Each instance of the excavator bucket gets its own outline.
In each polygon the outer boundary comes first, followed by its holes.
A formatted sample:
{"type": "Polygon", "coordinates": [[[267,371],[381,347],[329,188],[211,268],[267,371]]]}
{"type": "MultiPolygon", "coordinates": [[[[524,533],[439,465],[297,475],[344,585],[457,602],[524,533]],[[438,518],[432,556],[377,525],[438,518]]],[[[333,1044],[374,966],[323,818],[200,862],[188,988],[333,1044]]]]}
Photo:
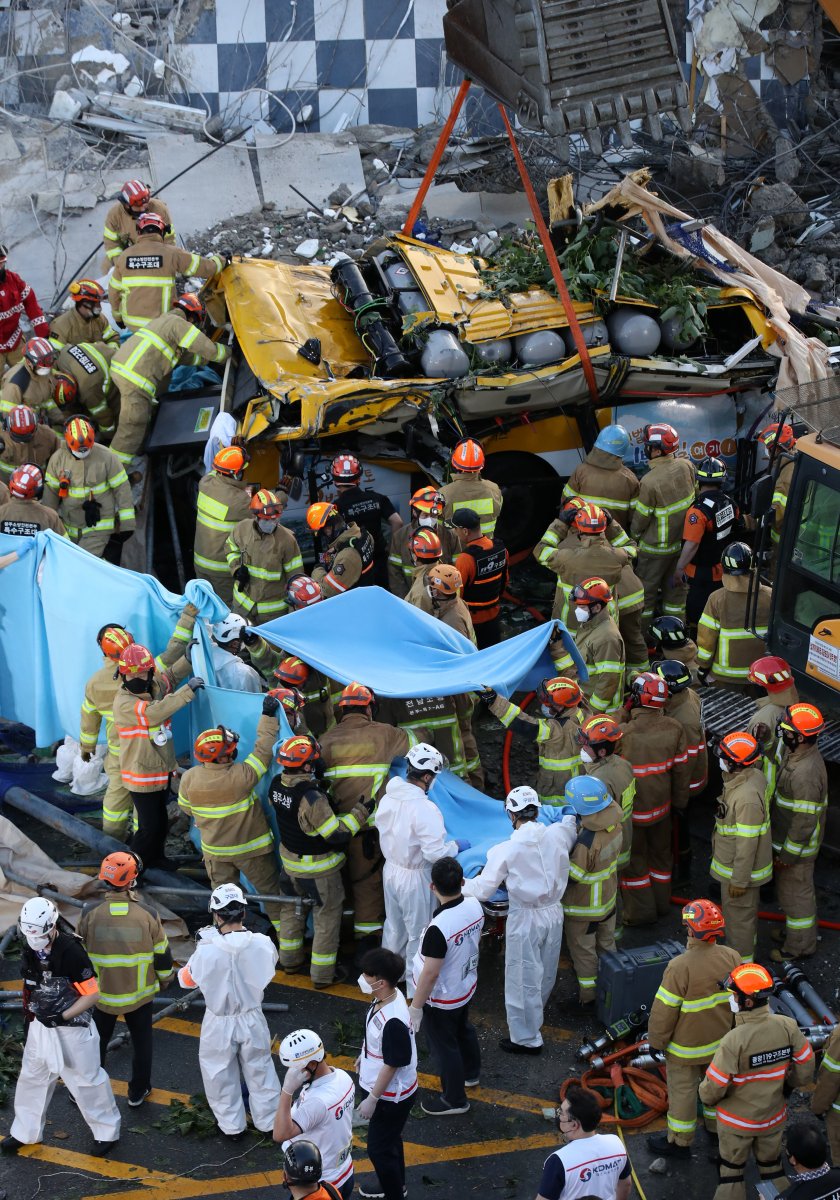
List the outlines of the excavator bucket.
{"type": "Polygon", "coordinates": [[[675,116],[686,133],[690,130],[687,89],[682,76],[666,0],[483,0],[449,0],[449,10],[442,20],[448,58],[499,101],[512,108],[523,127],[544,130],[554,136],[585,135],[594,153],[602,153],[602,129],[617,129],[625,147],[632,147],[631,121],[645,120],[654,138],[662,138],[661,115],[675,116]]]}

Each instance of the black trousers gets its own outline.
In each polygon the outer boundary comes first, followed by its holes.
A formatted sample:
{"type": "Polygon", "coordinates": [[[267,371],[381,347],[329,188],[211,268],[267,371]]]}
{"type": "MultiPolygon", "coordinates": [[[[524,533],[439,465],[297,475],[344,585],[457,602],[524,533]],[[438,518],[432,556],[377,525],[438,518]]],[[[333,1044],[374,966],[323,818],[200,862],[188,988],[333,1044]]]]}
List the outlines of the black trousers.
{"type": "MultiPolygon", "coordinates": [[[[124,1014],[124,1019],[131,1038],[132,1048],[132,1067],[129,1085],[129,1098],[141,1097],[151,1086],[151,1078],[153,1039],[153,1005],[150,1001],[137,1009],[124,1014]]],[[[108,1044],[113,1034],[118,1015],[93,1007],[93,1018],[99,1033],[100,1041],[100,1061],[104,1068],[108,1044]]]]}
{"type": "Polygon", "coordinates": [[[414,1094],[400,1101],[391,1102],[380,1099],[377,1103],[368,1125],[367,1144],[368,1154],[384,1193],[385,1200],[403,1200],[403,1190],[405,1183],[405,1166],[402,1133],[409,1116],[415,1098],[414,1094]]]}
{"type": "Polygon", "coordinates": [[[722,582],[711,579],[711,571],[698,571],[697,575],[689,580],[686,602],[686,613],[688,625],[696,628],[708,600],[712,593],[722,587],[722,582]]]}
{"type": "Polygon", "coordinates": [[[170,798],[170,792],[168,787],[154,792],[130,793],[137,815],[138,827],[129,840],[130,849],[139,856],[144,867],[151,867],[165,857],[165,843],[168,830],[167,805],[170,798]]]}
{"type": "Polygon", "coordinates": [[[501,614],[488,621],[474,624],[474,629],[476,637],[476,641],[478,649],[484,649],[495,645],[499,643],[501,639],[501,614]]]}
{"type": "Polygon", "coordinates": [[[461,1007],[448,1010],[425,1005],[423,1009],[423,1026],[441,1081],[442,1096],[453,1106],[463,1106],[466,1102],[465,1079],[477,1079],[480,1073],[480,1050],[476,1032],[469,1020],[469,1002],[461,1007]]]}

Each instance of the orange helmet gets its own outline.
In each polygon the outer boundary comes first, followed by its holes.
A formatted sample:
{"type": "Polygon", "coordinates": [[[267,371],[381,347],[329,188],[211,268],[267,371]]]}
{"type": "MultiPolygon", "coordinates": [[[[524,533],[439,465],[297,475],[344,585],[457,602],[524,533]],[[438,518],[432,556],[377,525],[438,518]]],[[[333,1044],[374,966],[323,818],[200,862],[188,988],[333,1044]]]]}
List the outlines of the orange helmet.
{"type": "Polygon", "coordinates": [[[173,308],[178,307],[189,317],[194,317],[203,320],[205,313],[205,309],[203,305],[194,293],[184,293],[178,297],[173,304],[173,308]]]}
{"type": "Polygon", "coordinates": [[[295,687],[282,686],[271,689],[268,694],[276,698],[284,710],[289,716],[293,716],[298,713],[304,707],[305,701],[304,697],[300,691],[295,687]]]}
{"type": "Polygon", "coordinates": [[[593,716],[588,718],[576,732],[576,738],[578,745],[584,745],[594,748],[602,746],[616,746],[623,736],[622,729],[613,719],[605,716],[593,716]]]}
{"type": "Polygon", "coordinates": [[[343,690],[337,703],[339,708],[366,708],[372,706],[376,699],[372,690],[356,682],[350,682],[343,690]]]}
{"type": "Polygon", "coordinates": [[[45,337],[33,337],[25,343],[24,358],[35,368],[51,368],[56,361],[57,353],[54,347],[45,337]]]}
{"type": "Polygon", "coordinates": [[[585,503],[578,508],[572,521],[572,526],[578,533],[586,535],[595,535],[604,533],[607,527],[607,519],[603,509],[595,505],[585,503]]]}
{"type": "Polygon", "coordinates": [[[787,423],[782,424],[774,423],[769,425],[759,432],[758,438],[768,450],[772,450],[775,446],[786,451],[795,450],[796,440],[792,426],[787,423]]]}
{"type": "Polygon", "coordinates": [[[413,514],[429,515],[437,519],[442,518],[445,508],[445,501],[442,493],[436,488],[432,486],[426,486],[417,490],[411,497],[410,506],[413,514]]]}
{"type": "Polygon", "coordinates": [[[296,770],[308,764],[314,764],[321,758],[320,744],[313,737],[306,735],[298,735],[284,741],[279,747],[276,754],[276,762],[285,769],[296,770]]]}
{"type": "Polygon", "coordinates": [[[313,503],[307,511],[306,519],[308,527],[315,532],[322,532],[331,521],[341,516],[338,509],[332,502],[321,502],[313,503]]]}
{"type": "Polygon", "coordinates": [[[107,855],[101,864],[98,878],[112,887],[120,889],[129,887],[136,882],[139,873],[138,860],[132,852],[118,851],[107,855]]]}
{"type": "Polygon", "coordinates": [[[612,599],[612,591],[604,580],[599,577],[591,577],[582,581],[572,589],[571,598],[574,605],[584,607],[588,607],[596,604],[607,605],[612,599]]]}
{"type": "Polygon", "coordinates": [[[679,446],[679,436],[676,430],[670,425],[666,423],[653,423],[645,426],[643,437],[645,452],[648,456],[651,449],[659,449],[665,454],[673,453],[679,446]]]}
{"type": "Polygon", "coordinates": [[[153,232],[165,235],[167,228],[164,218],[158,213],[146,211],[142,213],[137,217],[136,224],[137,232],[141,234],[148,232],[153,232]]]}
{"type": "Polygon", "coordinates": [[[213,461],[213,470],[220,475],[241,480],[245,470],[250,460],[250,454],[243,448],[235,444],[221,448],[215,455],[213,461]]]}
{"type": "Polygon", "coordinates": [[[70,283],[68,291],[76,305],[83,304],[101,304],[105,298],[105,291],[98,282],[88,279],[81,279],[70,283]]]}
{"type": "Polygon", "coordinates": [[[21,404],[13,407],[9,412],[6,418],[6,427],[15,441],[28,441],[33,437],[37,427],[37,420],[35,412],[29,406],[21,404]]]}
{"type": "Polygon", "coordinates": [[[53,399],[60,408],[66,408],[75,403],[78,393],[78,386],[75,379],[70,375],[64,372],[54,374],[53,383],[53,399]]]}
{"type": "Polygon", "coordinates": [[[437,562],[443,556],[442,543],[437,533],[433,529],[424,528],[417,531],[410,539],[409,546],[413,558],[421,562],[437,562]]]}
{"type": "Polygon", "coordinates": [[[537,697],[540,703],[559,712],[563,712],[577,707],[581,702],[583,697],[579,685],[571,678],[561,676],[542,680],[538,686],[537,697]]]}
{"type": "Polygon", "coordinates": [[[715,941],[725,934],[725,920],[720,908],[714,903],[705,899],[699,899],[689,902],[682,910],[682,921],[688,928],[695,939],[706,941],[715,941]]]}
{"type": "Polygon", "coordinates": [[[773,992],[775,985],[772,977],[766,968],[757,963],[747,962],[735,967],[724,982],[724,986],[729,990],[741,993],[741,995],[758,1000],[766,1000],[773,992]]]}
{"type": "Polygon", "coordinates": [[[460,441],[453,450],[451,457],[451,464],[457,471],[470,473],[480,471],[485,463],[485,456],[482,446],[476,439],[466,438],[460,441]]]}
{"type": "Polygon", "coordinates": [[[274,678],[287,688],[300,689],[305,685],[311,673],[311,668],[296,656],[286,656],[274,671],[274,678]]]}
{"type": "Polygon", "coordinates": [[[746,731],[736,731],[726,735],[720,740],[718,748],[719,754],[736,767],[750,767],[756,765],[761,760],[761,750],[755,738],[746,731]]]}
{"type": "Polygon", "coordinates": [[[279,519],[283,510],[283,506],[275,493],[267,489],[260,489],[254,494],[249,503],[249,509],[255,517],[275,517],[279,519]]]}
{"type": "Polygon", "coordinates": [[[353,455],[345,453],[336,456],[331,463],[331,475],[335,483],[356,483],[361,479],[362,473],[361,462],[353,455]]]}
{"type": "Polygon", "coordinates": [[[299,575],[291,580],[287,589],[287,598],[291,606],[296,609],[302,609],[323,600],[322,589],[318,583],[306,575],[299,575]]]}
{"type": "Polygon", "coordinates": [[[785,711],[779,722],[779,727],[784,731],[799,734],[806,738],[814,738],[825,730],[825,722],[821,712],[815,705],[807,702],[798,702],[786,707],[785,711]]]}
{"type": "Polygon", "coordinates": [[[783,658],[776,656],[765,656],[755,660],[750,666],[748,678],[753,683],[763,687],[769,694],[784,690],[791,685],[793,678],[790,666],[783,658]]]}
{"type": "Polygon", "coordinates": [[[150,189],[142,181],[134,179],[125,183],[119,195],[119,199],[123,206],[133,211],[142,210],[149,201],[151,197],[150,189]]]}
{"type": "Polygon", "coordinates": [[[148,649],[136,642],[132,642],[121,652],[118,662],[118,674],[124,678],[133,678],[147,674],[153,674],[155,670],[155,658],[148,649]]]}
{"type": "Polygon", "coordinates": [[[657,709],[662,709],[669,698],[669,691],[666,682],[658,675],[652,672],[644,672],[633,678],[630,689],[631,695],[635,705],[657,709]]]}
{"type": "Polygon", "coordinates": [[[565,500],[562,507],[562,512],[568,512],[571,510],[579,510],[587,505],[588,502],[578,495],[573,495],[565,500]]]}
{"type": "Polygon", "coordinates": [[[208,764],[221,762],[230,760],[236,757],[239,734],[220,725],[220,726],[202,731],[195,739],[193,753],[197,761],[208,764]]]}
{"type": "Polygon", "coordinates": [[[90,451],[95,443],[95,432],[91,423],[84,418],[74,417],[66,422],[64,430],[65,441],[71,452],[76,453],[83,451],[90,451]]]}
{"type": "Polygon", "coordinates": [[[107,624],[100,629],[96,639],[98,644],[104,655],[114,661],[118,661],[123,651],[130,645],[134,643],[134,637],[120,625],[112,624],[107,624]]]}
{"type": "Polygon", "coordinates": [[[43,492],[44,480],[42,470],[33,464],[26,463],[15,469],[10,477],[8,485],[11,495],[17,498],[26,499],[37,499],[43,492]]]}
{"type": "Polygon", "coordinates": [[[445,564],[437,564],[430,569],[426,577],[427,584],[436,592],[443,596],[456,596],[463,585],[463,580],[459,571],[453,566],[445,564]]]}

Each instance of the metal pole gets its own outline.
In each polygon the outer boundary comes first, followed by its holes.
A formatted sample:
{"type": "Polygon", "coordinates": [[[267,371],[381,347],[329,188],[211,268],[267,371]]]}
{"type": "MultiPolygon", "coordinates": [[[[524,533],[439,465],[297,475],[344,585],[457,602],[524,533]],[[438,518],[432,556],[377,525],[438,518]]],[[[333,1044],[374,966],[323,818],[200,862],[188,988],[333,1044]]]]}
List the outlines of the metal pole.
{"type": "MultiPolygon", "coordinates": [[[[156,1024],[163,1019],[175,1014],[186,1011],[187,1007],[207,1008],[204,1000],[199,998],[198,989],[187,993],[173,1001],[163,997],[156,997],[151,1001],[155,1005],[165,1005],[152,1017],[152,1025],[156,1024]]],[[[119,1030],[109,1042],[107,1047],[109,1051],[117,1049],[130,1040],[130,1033],[127,1027],[119,1030]]],[[[287,1004],[275,1002],[267,1002],[260,1006],[263,1012],[288,1013],[290,1008],[287,1004]]]]}
{"type": "Polygon", "coordinates": [[[13,872],[7,867],[3,865],[2,870],[6,878],[12,882],[19,884],[33,891],[38,895],[76,907],[83,908],[87,902],[43,886],[38,885],[13,872]]]}
{"type": "MultiPolygon", "coordinates": [[[[273,903],[287,903],[301,906],[312,905],[313,901],[304,897],[292,897],[281,895],[254,893],[245,894],[247,900],[265,901],[273,903]]],[[[143,888],[144,893],[153,894],[188,895],[200,899],[195,889],[185,889],[172,886],[152,886],[143,888]]],[[[211,894],[211,889],[203,889],[206,896],[211,894]]]]}

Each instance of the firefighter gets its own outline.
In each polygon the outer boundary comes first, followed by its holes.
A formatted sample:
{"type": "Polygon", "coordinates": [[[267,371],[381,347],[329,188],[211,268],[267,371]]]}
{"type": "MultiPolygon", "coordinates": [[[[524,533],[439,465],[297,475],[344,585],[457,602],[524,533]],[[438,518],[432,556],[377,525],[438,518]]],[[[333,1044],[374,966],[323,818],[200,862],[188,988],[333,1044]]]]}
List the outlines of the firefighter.
{"type": "MultiPolygon", "coordinates": [[[[721,990],[721,981],[741,964],[738,952],[719,942],[729,930],[719,906],[706,899],[698,899],[689,902],[682,910],[682,921],[687,931],[686,951],[668,962],[650,1012],[647,1037],[652,1048],[665,1053],[668,1094],[667,1134],[648,1135],[647,1145],[654,1154],[689,1159],[697,1125],[698,1088],[721,1040],[734,1027],[728,992],[721,990]]],[[[703,1104],[703,1115],[706,1131],[717,1135],[715,1109],[703,1104]]]]}
{"type": "Polygon", "coordinates": [[[119,851],[104,857],[98,876],[107,894],[84,906],[77,932],[84,943],[97,974],[99,997],[92,1015],[100,1038],[100,1060],[104,1068],[109,1043],[118,1017],[123,1016],[132,1041],[132,1062],[128,1093],[128,1106],[134,1108],[141,1106],[151,1092],[153,998],[173,977],[173,962],[168,940],[158,913],[137,898],[138,861],[132,853],[119,851]]]}
{"type": "Polygon", "coordinates": [[[389,588],[394,595],[405,598],[411,590],[417,567],[411,547],[413,538],[423,531],[434,534],[439,540],[441,548],[441,561],[452,563],[460,550],[460,542],[453,530],[441,522],[446,508],[443,493],[433,486],[424,486],[413,494],[409,503],[410,521],[393,531],[391,535],[388,562],[388,576],[389,588]]]}
{"type": "Polygon", "coordinates": [[[111,362],[119,347],[119,343],[82,343],[63,346],[59,349],[52,381],[53,399],[60,412],[75,415],[87,415],[94,421],[101,436],[110,438],[114,431],[117,390],[111,376],[111,362]]]}
{"type": "Polygon", "coordinates": [[[803,1088],[813,1077],[814,1052],[792,1018],[771,1013],[767,1005],[774,988],[773,978],[765,968],[753,962],[734,967],[725,982],[735,1016],[735,1025],[721,1040],[698,1091],[702,1105],[716,1109],[719,1148],[719,1183],[713,1200],[746,1200],[744,1168],[752,1151],[760,1179],[784,1190],[787,1182],[780,1158],[782,1136],[787,1115],[785,1099],[788,1087],[803,1088]]]}
{"type": "MultiPolygon", "coordinates": [[[[588,679],[579,684],[589,707],[597,712],[619,709],[624,691],[625,657],[624,645],[618,627],[608,611],[613,592],[602,578],[591,577],[583,580],[572,589],[571,600],[578,625],[575,635],[575,643],[588,671],[588,679]]],[[[561,658],[555,658],[555,665],[562,674],[577,675],[577,669],[570,655],[563,651],[561,658]]]]}
{"type": "Polygon", "coordinates": [[[702,718],[702,706],[698,695],[691,687],[691,674],[688,668],[678,660],[665,659],[654,662],[652,670],[668,685],[669,698],[665,707],[666,715],[678,721],[686,732],[688,757],[690,768],[689,799],[696,798],[705,790],[708,780],[708,758],[705,729],[702,718]]]}
{"type": "Polygon", "coordinates": [[[0,480],[0,507],[4,506],[11,498],[9,490],[5,483],[0,480]]]}
{"type": "Polygon", "coordinates": [[[631,445],[629,434],[619,425],[608,425],[600,431],[595,441],[593,448],[573,471],[563,490],[563,499],[579,496],[588,503],[608,510],[625,531],[629,526],[640,487],[636,475],[623,463],[631,445]]]}
{"type": "Polygon", "coordinates": [[[93,425],[83,417],[73,417],[66,422],[64,433],[65,446],[58,448],[49,461],[45,475],[44,503],[59,514],[70,539],[95,556],[119,566],[123,543],[134,533],[135,515],[130,486],[123,464],[111,450],[96,443],[93,425]]]}
{"type": "Polygon", "coordinates": [[[543,564],[557,574],[557,587],[552,612],[552,619],[562,619],[573,631],[577,626],[569,601],[573,587],[587,577],[596,576],[603,579],[614,591],[629,558],[625,551],[612,545],[606,537],[607,517],[603,510],[596,506],[586,504],[575,509],[567,537],[560,548],[542,559],[543,564]]]}
{"type": "Polygon", "coordinates": [[[672,874],[672,809],[683,811],[688,804],[690,769],[685,731],[679,722],[664,714],[669,692],[666,683],[656,674],[646,673],[633,680],[629,702],[629,720],[622,739],[622,754],[633,767],[636,783],[633,817],[633,835],[630,860],[620,882],[625,925],[651,924],[669,912],[672,874]]]}
{"type": "Polygon", "coordinates": [[[613,719],[602,715],[587,717],[576,731],[576,736],[583,773],[596,777],[606,785],[612,798],[619,806],[622,812],[622,845],[617,862],[618,871],[622,872],[630,860],[633,830],[633,812],[636,784],[633,768],[620,754],[620,744],[623,737],[623,729],[613,719]]]}
{"type": "Polygon", "coordinates": [[[756,636],[747,629],[747,605],[753,559],[752,551],[744,542],[735,542],[726,547],[722,561],[722,589],[712,593],[700,618],[698,629],[698,677],[703,684],[717,682],[729,688],[749,688],[749,669],[751,662],[764,653],[772,596],[770,588],[759,583],[755,622],[756,636]]]}
{"type": "Polygon", "coordinates": [[[576,841],[569,854],[569,881],[563,896],[564,924],[568,949],[578,982],[578,1003],[581,1008],[594,1007],[599,956],[616,949],[615,937],[617,893],[617,865],[623,842],[621,807],[614,801],[605,783],[597,778],[583,775],[566,783],[564,802],[573,808],[580,820],[576,841]]]}
{"type": "Polygon", "coordinates": [[[661,615],[654,618],[648,629],[648,636],[653,646],[652,657],[656,660],[666,659],[679,661],[688,667],[694,682],[697,677],[698,668],[697,659],[698,648],[696,643],[688,637],[684,621],[675,616],[661,615]]]}
{"type": "Polygon", "coordinates": [[[779,723],[787,707],[800,701],[789,664],[779,656],[764,656],[751,663],[748,679],[755,686],[762,688],[766,694],[766,700],[759,704],[749,723],[748,730],[757,741],[764,757],[764,770],[771,796],[775,788],[780,748],[779,723]]]}
{"type": "Polygon", "coordinates": [[[43,339],[49,338],[50,328],[31,286],[15,273],[7,269],[8,252],[6,245],[0,245],[0,373],[21,362],[23,351],[24,335],[20,320],[25,312],[36,338],[43,339]]]}
{"type": "Polygon", "coordinates": [[[310,666],[295,656],[285,656],[280,661],[273,674],[275,678],[282,687],[298,689],[303,699],[302,717],[308,733],[319,738],[335,726],[335,716],[332,698],[334,690],[340,695],[341,685],[310,666]]]}
{"type": "Polygon", "coordinates": [[[164,243],[166,225],[160,214],[145,212],[137,220],[137,241],[119,254],[115,261],[109,283],[109,300],[116,324],[121,328],[135,332],[168,311],[177,295],[177,281],[179,277],[197,277],[208,281],[223,270],[227,256],[216,254],[205,257],[182,249],[173,243],[164,243]]]}
{"type": "Polygon", "coordinates": [[[284,506],[276,493],[260,488],[249,501],[250,517],[240,520],[229,533],[226,544],[228,569],[234,580],[233,605],[252,625],[259,625],[283,615],[289,611],[287,596],[288,585],[295,576],[303,573],[303,563],[298,543],[293,533],[279,522],[284,506]]]}
{"type": "Polygon", "coordinates": [[[171,777],[177,766],[172,740],[171,716],[194,700],[197,691],[205,686],[201,677],[191,676],[185,686],[176,689],[177,683],[191,672],[191,667],[185,656],[169,669],[158,671],[154,657],[146,647],[133,643],[121,651],[117,669],[122,682],[114,697],[112,709],[114,727],[119,738],[121,777],[137,812],[137,827],[130,840],[130,848],[138,855],[145,867],[172,868],[165,856],[165,843],[167,832],[167,804],[169,799],[171,777]]]}
{"type": "MultiPolygon", "coordinates": [[[[577,511],[587,504],[580,496],[572,496],[561,505],[557,516],[546,530],[532,552],[535,559],[544,566],[548,557],[555,551],[570,537],[572,524],[577,511]]],[[[605,534],[607,539],[612,546],[623,549],[628,555],[635,556],[636,546],[619,523],[613,519],[608,509],[603,509],[607,518],[605,534]]]]}
{"type": "Polygon", "coordinates": [[[7,371],[0,386],[0,413],[7,415],[16,406],[25,405],[34,410],[37,416],[54,426],[61,426],[63,417],[54,400],[52,369],[56,361],[57,351],[45,337],[34,337],[25,342],[22,362],[7,371]]]}
{"type": "Polygon", "coordinates": [[[471,753],[475,755],[469,770],[467,764],[467,755],[462,736],[462,720],[459,714],[459,702],[462,697],[437,695],[433,696],[387,700],[387,718],[410,736],[414,742],[423,741],[435,747],[447,761],[449,770],[463,779],[469,778],[472,786],[479,787],[483,785],[483,776],[470,722],[473,709],[472,697],[466,696],[464,724],[472,741],[471,753]]]}
{"type": "Polygon", "coordinates": [[[240,655],[244,645],[245,619],[238,614],[232,612],[211,626],[212,645],[211,652],[216,685],[223,688],[259,694],[265,690],[263,678],[254,667],[243,661],[240,655]]]}
{"type": "Polygon", "coordinates": [[[344,1196],[350,1197],[353,1188],[340,1191],[322,1176],[323,1165],[321,1152],[316,1144],[308,1140],[298,1139],[288,1145],[284,1151],[282,1163],[283,1182],[293,1200],[340,1200],[344,1196]]]}
{"type": "MultiPolygon", "coordinates": [[[[313,901],[312,919],[314,927],[310,971],[313,986],[320,991],[344,980],[347,973],[337,962],[344,893],[341,874],[346,858],[345,849],[352,838],[367,826],[370,809],[360,798],[348,812],[338,815],[316,779],[315,770],[321,758],[320,744],[312,737],[298,735],[282,742],[275,757],[282,770],[270,781],[268,795],[275,811],[279,829],[281,862],[295,894],[313,901]]],[[[281,907],[280,962],[285,972],[294,973],[304,968],[304,934],[308,913],[288,904],[281,907]]]]}
{"type": "Polygon", "coordinates": [[[226,545],[228,537],[237,524],[250,516],[250,492],[243,478],[251,457],[241,446],[230,445],[220,449],[213,458],[212,470],[201,478],[198,488],[194,553],[194,567],[196,577],[210,582],[220,599],[230,607],[233,602],[234,581],[228,569],[226,545]]]}
{"type": "MultiPolygon", "coordinates": [[[[349,813],[361,802],[373,813],[377,801],[385,788],[392,761],[405,755],[416,739],[411,733],[374,719],[375,698],[371,689],[352,681],[342,690],[337,706],[338,723],[321,735],[321,756],[325,769],[323,777],[329,781],[333,807],[339,815],[349,813]]],[[[354,933],[360,953],[380,939],[385,916],[382,877],[383,860],[372,814],[358,835],[352,838],[346,850],[345,882],[352,897],[354,914],[354,933]]]]}
{"type": "Polygon", "coordinates": [[[816,897],[814,887],[814,865],[824,837],[827,807],[827,777],[825,764],[817,745],[818,736],[826,728],[820,709],[811,703],[799,702],[787,707],[779,723],[782,747],[775,789],[771,804],[771,826],[777,901],[786,918],[782,947],[771,952],[773,961],[811,957],[817,950],[816,897]]]}
{"type": "Polygon", "coordinates": [[[44,530],[49,530],[62,536],[68,536],[63,523],[54,511],[40,502],[39,497],[43,495],[45,477],[39,468],[25,464],[13,472],[8,483],[10,498],[0,510],[0,533],[19,536],[32,537],[44,530]]]}
{"type": "Polygon", "coordinates": [[[102,313],[101,306],[106,298],[106,293],[99,283],[90,279],[80,279],[69,283],[68,291],[72,304],[51,320],[49,338],[57,348],[98,342],[119,344],[119,335],[102,313]]]}
{"type": "Polygon", "coordinates": [[[224,363],[228,354],[226,346],[212,341],[202,333],[200,327],[205,315],[203,306],[194,295],[186,294],[173,301],[172,308],[151,320],[120,346],[112,362],[112,374],[120,395],[120,413],[111,448],[125,462],[129,462],[140,453],[152,411],[156,407],[158,393],[163,391],[173,370],[180,364],[224,363]]]}
{"type": "Polygon", "coordinates": [[[138,180],[129,180],[124,184],[116,202],[106,214],[103,237],[105,255],[104,270],[111,270],[122,251],[138,242],[137,219],[144,212],[156,213],[162,218],[165,229],[164,237],[167,242],[175,243],[175,236],[168,207],[162,200],[152,197],[149,187],[138,180]]]}
{"type": "Polygon", "coordinates": [[[328,502],[319,502],[310,506],[307,512],[307,524],[314,534],[320,534],[327,548],[319,554],[319,564],[312,572],[312,578],[320,587],[324,598],[340,595],[358,586],[366,586],[374,583],[374,543],[369,533],[354,523],[348,525],[336,506],[328,502]]]}
{"type": "Polygon", "coordinates": [[[695,472],[689,459],[674,457],[680,441],[676,430],[667,423],[647,424],[644,431],[644,447],[649,467],[648,473],[642,478],[630,527],[631,536],[640,544],[636,572],[643,583],[645,591],[644,619],[649,622],[653,619],[661,590],[663,614],[681,617],[685,615],[686,589],[683,583],[675,584],[674,574],[679,555],[685,515],[695,500],[695,472]]]}
{"type": "Polygon", "coordinates": [[[0,1143],[0,1152],[14,1155],[23,1147],[43,1140],[48,1107],[60,1076],[95,1138],[91,1154],[98,1157],[106,1156],[120,1140],[120,1117],[109,1080],[100,1063],[99,1039],[90,1011],[100,998],[93,966],[78,937],[58,931],[59,912],[52,902],[39,896],[26,901],[20,911],[19,928],[26,942],[21,955],[24,1011],[32,1018],[28,1029],[14,1099],[14,1118],[10,1133],[0,1143]]]}
{"type": "Polygon", "coordinates": [[[12,473],[18,467],[30,462],[44,471],[51,456],[61,443],[60,435],[48,425],[39,422],[35,412],[26,405],[16,405],[5,415],[3,435],[0,439],[0,478],[7,484],[12,473]]]}
{"type": "Polygon", "coordinates": [[[721,557],[739,520],[739,511],[732,498],[721,489],[726,480],[726,465],[721,458],[705,457],[696,468],[696,477],[699,489],[697,498],[685,515],[682,533],[683,546],[674,571],[673,588],[687,584],[686,614],[689,625],[696,627],[710,595],[721,586],[722,570],[721,557]]]}
{"type": "Polygon", "coordinates": [[[538,748],[538,771],[534,786],[543,805],[563,805],[566,783],[581,772],[577,738],[577,731],[585,714],[582,691],[575,680],[561,676],[542,680],[537,689],[540,717],[532,717],[511,701],[487,687],[476,694],[506,729],[510,729],[525,740],[536,743],[538,748]]]}
{"type": "Polygon", "coordinates": [[[727,926],[727,941],[739,954],[743,962],[753,961],[756,945],[758,908],[760,889],[773,875],[770,824],[765,801],[766,787],[758,744],[748,732],[738,731],[727,735],[719,742],[718,755],[723,781],[723,792],[717,803],[710,873],[721,885],[721,903],[727,926]]]}
{"type": "Polygon", "coordinates": [[[348,524],[356,524],[371,535],[374,545],[374,582],[384,588],[388,588],[388,548],[383,532],[383,526],[388,526],[391,538],[403,525],[403,520],[387,496],[368,488],[361,489],[362,469],[360,461],[353,455],[344,453],[336,456],[331,463],[331,475],[336,491],[335,505],[348,524]]]}
{"type": "Polygon", "coordinates": [[[825,1125],[833,1162],[840,1165],[840,1025],[835,1025],[828,1041],[825,1045],[814,1091],[811,1096],[811,1111],[818,1116],[825,1115],[825,1125]]]}
{"type": "Polygon", "coordinates": [[[451,481],[441,488],[445,503],[445,519],[449,522],[453,521],[456,510],[466,508],[478,515],[482,536],[492,539],[503,502],[501,490],[495,482],[481,478],[481,472],[485,464],[485,455],[481,444],[474,438],[461,439],[454,449],[450,460],[453,473],[451,481]]]}
{"type": "Polygon", "coordinates": [[[452,524],[463,548],[454,563],[462,578],[462,596],[472,618],[478,648],[483,649],[497,644],[501,639],[500,602],[508,579],[508,553],[500,539],[483,534],[479,516],[471,509],[459,506],[453,514],[452,524]]]}
{"type": "Polygon", "coordinates": [[[274,977],[278,951],[266,935],[244,928],[247,901],[240,887],[230,881],[214,888],[209,903],[212,925],[198,931],[195,950],[177,976],[183,988],[200,988],[206,1002],[199,1043],[199,1062],[205,1094],[222,1133],[231,1141],[240,1142],[247,1132],[245,1098],[256,1130],[270,1135],[281,1090],[271,1055],[271,1036],[262,1008],[265,989],[274,977]]]}
{"type": "Polygon", "coordinates": [[[774,517],[771,533],[772,554],[771,565],[771,579],[775,564],[786,507],[797,456],[796,439],[791,425],[775,423],[769,425],[759,432],[758,439],[772,456],[772,470],[774,478],[774,488],[771,501],[774,517]]]}
{"type": "Polygon", "coordinates": [[[403,598],[410,604],[433,616],[433,605],[427,582],[430,567],[443,564],[443,549],[439,534],[430,529],[424,528],[413,534],[408,543],[408,553],[414,571],[410,588],[403,598]]]}
{"type": "MultiPolygon", "coordinates": [[[[242,763],[237,763],[239,735],[223,726],[204,730],[195,739],[193,753],[197,765],[187,770],[182,777],[178,799],[179,807],[194,820],[199,836],[204,865],[213,888],[226,883],[237,883],[243,873],[258,893],[278,895],[282,887],[274,856],[274,841],[256,789],[272,762],[273,747],[278,735],[277,713],[281,703],[276,696],[266,695],[263,699],[254,747],[242,763]]],[[[265,901],[266,913],[280,935],[284,905],[265,901]]]]}
{"type": "Polygon", "coordinates": [[[446,564],[441,564],[431,568],[427,573],[425,585],[431,602],[432,615],[476,645],[477,640],[471,614],[466,604],[461,597],[462,577],[457,568],[446,564]]]}

